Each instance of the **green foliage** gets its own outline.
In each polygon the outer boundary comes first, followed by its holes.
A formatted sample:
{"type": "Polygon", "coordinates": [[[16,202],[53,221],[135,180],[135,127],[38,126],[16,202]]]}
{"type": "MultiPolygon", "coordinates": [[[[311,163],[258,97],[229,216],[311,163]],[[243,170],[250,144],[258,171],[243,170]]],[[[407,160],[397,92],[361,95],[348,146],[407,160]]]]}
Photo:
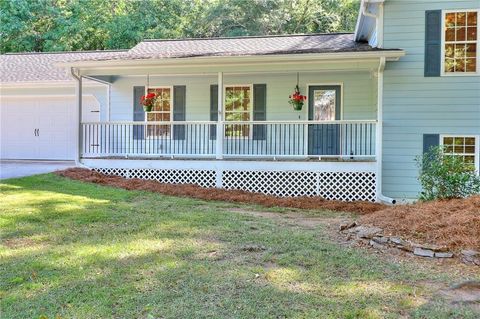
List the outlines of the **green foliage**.
{"type": "Polygon", "coordinates": [[[353,31],[359,5],[359,0],[176,0],[149,0],[141,1],[119,0],[1,0],[0,5],[0,52],[91,50],[130,48],[144,38],[210,37],[256,35],[353,31]]]}
{"type": "Polygon", "coordinates": [[[442,147],[433,147],[426,153],[416,159],[417,165],[420,169],[419,181],[422,183],[423,191],[421,194],[421,200],[427,200],[457,198],[464,198],[476,194],[480,192],[480,178],[470,163],[465,163],[461,157],[446,154],[442,147]]]}

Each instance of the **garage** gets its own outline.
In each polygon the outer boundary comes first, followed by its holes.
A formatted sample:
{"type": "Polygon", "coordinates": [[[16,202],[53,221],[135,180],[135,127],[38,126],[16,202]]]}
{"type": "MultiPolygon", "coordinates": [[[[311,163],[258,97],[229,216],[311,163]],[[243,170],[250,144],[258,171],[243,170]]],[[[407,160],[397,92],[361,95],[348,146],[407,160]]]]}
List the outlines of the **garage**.
{"type": "MultiPolygon", "coordinates": [[[[0,159],[23,160],[75,160],[77,146],[76,135],[78,128],[76,116],[75,86],[76,82],[69,70],[56,66],[56,63],[89,58],[101,58],[117,54],[120,52],[93,52],[37,53],[16,53],[0,55],[0,159]]],[[[109,86],[104,82],[84,78],[82,122],[94,122],[100,120],[101,104],[108,120],[109,86]]]]}
{"type": "MultiPolygon", "coordinates": [[[[75,160],[76,148],[76,131],[78,126],[76,122],[75,100],[73,96],[37,96],[31,97],[21,96],[2,96],[0,108],[0,159],[9,159],[50,160],[75,160]]],[[[83,96],[84,110],[83,121],[99,121],[99,104],[94,96],[83,96]]]]}

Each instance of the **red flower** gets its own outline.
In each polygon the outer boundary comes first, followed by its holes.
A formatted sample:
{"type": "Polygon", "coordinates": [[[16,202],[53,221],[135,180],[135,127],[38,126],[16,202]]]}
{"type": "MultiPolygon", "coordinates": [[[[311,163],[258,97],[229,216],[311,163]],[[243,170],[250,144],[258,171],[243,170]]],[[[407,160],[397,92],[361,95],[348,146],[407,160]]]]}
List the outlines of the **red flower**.
{"type": "Polygon", "coordinates": [[[156,95],[155,93],[149,93],[141,97],[140,102],[142,105],[147,106],[151,106],[155,103],[156,95]]]}

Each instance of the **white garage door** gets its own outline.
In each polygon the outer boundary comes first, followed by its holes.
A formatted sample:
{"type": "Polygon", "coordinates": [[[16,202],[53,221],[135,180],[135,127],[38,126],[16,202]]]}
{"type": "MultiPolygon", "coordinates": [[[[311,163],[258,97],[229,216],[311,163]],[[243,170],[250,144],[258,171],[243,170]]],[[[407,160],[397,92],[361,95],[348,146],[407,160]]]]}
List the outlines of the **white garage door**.
{"type": "MultiPolygon", "coordinates": [[[[75,134],[77,127],[75,120],[75,106],[74,97],[2,97],[0,108],[0,159],[30,159],[53,160],[73,160],[75,156],[76,145],[75,134]]],[[[94,108],[98,111],[99,105],[94,96],[84,97],[84,108],[94,108]]],[[[92,121],[90,109],[87,113],[92,121]]],[[[94,113],[97,118],[99,113],[94,113]]]]}

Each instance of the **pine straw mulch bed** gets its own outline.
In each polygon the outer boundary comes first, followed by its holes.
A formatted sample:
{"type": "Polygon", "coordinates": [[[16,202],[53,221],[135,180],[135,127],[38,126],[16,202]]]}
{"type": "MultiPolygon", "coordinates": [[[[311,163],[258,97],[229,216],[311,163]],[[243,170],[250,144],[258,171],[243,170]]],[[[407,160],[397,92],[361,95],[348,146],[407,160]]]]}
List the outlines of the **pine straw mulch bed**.
{"type": "Polygon", "coordinates": [[[304,209],[317,209],[356,213],[362,215],[359,220],[360,224],[367,224],[377,226],[383,229],[386,235],[397,236],[417,242],[446,246],[451,250],[466,249],[480,249],[480,196],[462,199],[418,203],[407,205],[389,206],[381,204],[368,202],[347,202],[326,200],[316,197],[282,198],[237,190],[208,189],[193,185],[174,185],[139,179],[126,179],[122,177],[102,174],[91,170],[80,168],[72,168],[56,172],[58,175],[81,181],[89,182],[131,190],[141,190],[159,193],[166,195],[187,197],[205,200],[213,200],[262,205],[268,207],[282,207],[304,209]]]}
{"type": "Polygon", "coordinates": [[[428,243],[438,245],[445,246],[452,250],[467,249],[480,250],[480,196],[475,196],[465,199],[440,200],[428,202],[419,202],[414,204],[393,206],[361,216],[359,220],[360,224],[367,224],[377,226],[383,229],[385,233],[400,237],[421,243],[428,243]]]}
{"type": "Polygon", "coordinates": [[[58,175],[76,180],[95,183],[130,190],[141,190],[159,193],[166,195],[194,198],[205,200],[212,200],[252,204],[256,204],[268,207],[281,207],[305,209],[322,209],[343,212],[352,212],[362,214],[371,213],[385,208],[386,206],[381,204],[368,202],[348,202],[324,200],[318,197],[309,197],[283,198],[256,193],[237,190],[209,189],[194,185],[187,184],[177,185],[161,183],[154,181],[132,178],[134,179],[126,179],[122,177],[102,174],[91,170],[80,168],[72,168],[55,172],[58,175]]]}

